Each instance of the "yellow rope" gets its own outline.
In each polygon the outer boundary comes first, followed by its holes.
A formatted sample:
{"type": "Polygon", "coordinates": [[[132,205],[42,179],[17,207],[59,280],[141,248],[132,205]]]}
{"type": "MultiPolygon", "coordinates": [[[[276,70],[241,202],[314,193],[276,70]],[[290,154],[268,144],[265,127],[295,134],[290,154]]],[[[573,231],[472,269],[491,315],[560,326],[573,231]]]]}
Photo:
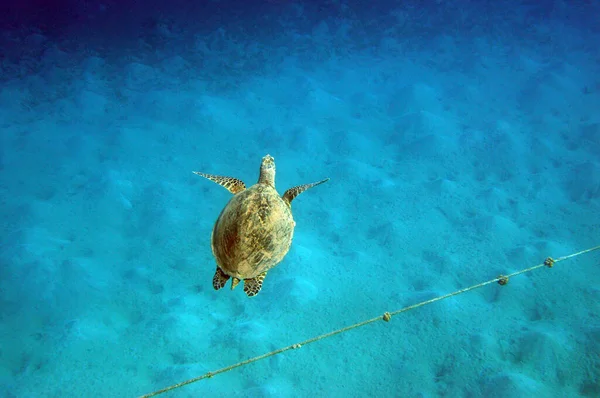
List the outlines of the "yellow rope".
{"type": "Polygon", "coordinates": [[[202,375],[142,396],[139,398],[146,398],[155,396],[181,387],[234,369],[272,356],[277,355],[289,350],[301,348],[303,346],[362,326],[382,320],[389,322],[392,316],[451,297],[494,283],[505,285],[509,281],[510,277],[529,272],[545,266],[551,268],[555,263],[600,249],[600,245],[555,259],[548,257],[544,262],[531,267],[520,270],[507,275],[501,275],[496,278],[444,295],[412,305],[408,306],[392,312],[387,312],[380,316],[363,321],[331,332],[320,335],[298,343],[258,356],[243,361],[202,375]]]}

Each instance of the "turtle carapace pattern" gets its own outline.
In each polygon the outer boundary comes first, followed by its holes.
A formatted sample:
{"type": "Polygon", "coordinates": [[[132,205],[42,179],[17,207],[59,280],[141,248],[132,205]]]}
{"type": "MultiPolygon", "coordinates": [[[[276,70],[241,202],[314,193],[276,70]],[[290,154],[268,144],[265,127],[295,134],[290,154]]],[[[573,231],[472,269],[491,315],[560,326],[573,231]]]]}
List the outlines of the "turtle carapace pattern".
{"type": "Polygon", "coordinates": [[[211,242],[212,251],[217,263],[217,268],[213,278],[213,288],[218,290],[225,286],[228,280],[232,279],[232,290],[243,280],[245,293],[251,298],[260,292],[266,273],[282,260],[289,250],[292,241],[295,224],[291,210],[291,203],[293,199],[306,190],[329,180],[329,178],[313,183],[298,186],[288,189],[281,197],[275,189],[275,164],[273,156],[267,155],[262,158],[258,182],[249,188],[239,179],[196,172],[194,173],[221,185],[234,195],[220,213],[212,231],[211,242]]]}

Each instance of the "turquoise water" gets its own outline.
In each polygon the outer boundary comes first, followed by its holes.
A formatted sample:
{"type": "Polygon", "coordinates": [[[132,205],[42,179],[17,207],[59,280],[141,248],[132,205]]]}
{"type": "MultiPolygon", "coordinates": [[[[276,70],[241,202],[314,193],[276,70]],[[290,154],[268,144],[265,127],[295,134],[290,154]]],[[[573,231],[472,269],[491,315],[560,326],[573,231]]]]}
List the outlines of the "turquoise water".
{"type": "MultiPolygon", "coordinates": [[[[599,5],[593,2],[422,2],[296,1],[175,1],[168,2],[4,2],[1,8],[0,61],[0,213],[0,394],[7,397],[135,397],[360,321],[540,263],[548,256],[557,257],[600,244],[600,52],[599,5]],[[291,250],[281,264],[269,272],[259,295],[248,299],[241,288],[212,290],[215,263],[210,246],[211,227],[232,194],[191,171],[236,177],[250,186],[257,181],[261,158],[268,153],[276,159],[278,192],[296,185],[332,178],[294,199],[295,235],[291,250]]],[[[389,323],[377,322],[166,393],[170,397],[590,397],[600,396],[600,254],[594,252],[512,278],[506,287],[495,284],[395,316],[389,323]]]]}

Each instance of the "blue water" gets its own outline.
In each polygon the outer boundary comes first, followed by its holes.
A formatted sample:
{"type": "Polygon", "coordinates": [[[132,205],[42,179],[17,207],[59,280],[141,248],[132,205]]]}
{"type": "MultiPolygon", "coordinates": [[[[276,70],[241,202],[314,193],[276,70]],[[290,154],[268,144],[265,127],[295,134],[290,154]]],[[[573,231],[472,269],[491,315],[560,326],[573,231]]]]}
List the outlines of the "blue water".
{"type": "MultiPolygon", "coordinates": [[[[135,397],[381,314],[540,263],[547,256],[557,257],[600,244],[600,3],[587,1],[428,2],[267,0],[261,1],[4,1],[0,7],[0,215],[0,394],[5,397],[135,397]],[[191,171],[237,177],[250,186],[256,182],[261,158],[268,153],[276,159],[278,192],[296,185],[332,178],[295,199],[292,208],[297,225],[291,251],[279,266],[269,272],[259,295],[248,299],[241,288],[212,290],[215,263],[210,246],[211,227],[232,194],[191,171]]],[[[389,323],[379,322],[166,393],[170,397],[600,397],[600,254],[593,252],[515,277],[504,287],[495,284],[395,316],[389,323]]]]}

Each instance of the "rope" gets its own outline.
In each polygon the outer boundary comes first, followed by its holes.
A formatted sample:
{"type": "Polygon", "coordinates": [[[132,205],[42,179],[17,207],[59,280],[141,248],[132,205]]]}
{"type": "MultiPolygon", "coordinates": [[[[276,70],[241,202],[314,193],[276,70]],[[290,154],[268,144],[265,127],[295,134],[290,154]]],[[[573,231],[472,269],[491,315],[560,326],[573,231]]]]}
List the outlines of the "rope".
{"type": "Polygon", "coordinates": [[[581,255],[600,249],[600,245],[565,256],[554,259],[550,257],[546,258],[544,262],[531,267],[520,270],[507,275],[500,275],[493,279],[444,295],[408,306],[392,312],[386,312],[381,316],[376,317],[336,330],[305,340],[301,342],[266,353],[226,367],[193,378],[141,396],[140,398],[149,398],[184,386],[204,379],[211,378],[216,375],[227,372],[239,367],[280,354],[287,351],[300,348],[305,345],[373,323],[382,320],[389,322],[391,317],[420,307],[474,290],[493,283],[497,283],[503,286],[506,285],[511,277],[532,271],[542,267],[552,268],[556,263],[581,255]]]}

